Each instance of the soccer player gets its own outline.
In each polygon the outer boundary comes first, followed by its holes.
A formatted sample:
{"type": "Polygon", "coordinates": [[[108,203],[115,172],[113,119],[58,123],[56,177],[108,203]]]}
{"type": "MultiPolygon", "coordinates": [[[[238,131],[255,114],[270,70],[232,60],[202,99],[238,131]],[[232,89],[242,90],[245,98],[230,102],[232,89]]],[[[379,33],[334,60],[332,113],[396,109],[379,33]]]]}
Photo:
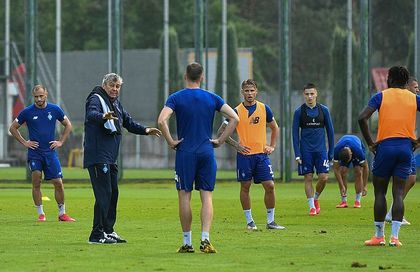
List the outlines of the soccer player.
{"type": "Polygon", "coordinates": [[[385,245],[384,224],[387,208],[386,199],[386,195],[390,178],[393,178],[392,190],[393,200],[391,234],[389,246],[402,246],[398,236],[404,213],[404,206],[403,199],[405,186],[408,178],[411,172],[411,168],[413,152],[413,144],[417,143],[415,134],[416,120],[416,111],[420,111],[420,97],[405,89],[409,78],[409,72],[405,67],[395,66],[388,69],[387,89],[374,95],[370,100],[367,107],[360,114],[358,120],[362,133],[370,151],[375,154],[372,171],[373,175],[373,182],[375,198],[374,207],[374,217],[375,235],[369,240],[365,241],[365,246],[372,246],[385,245]],[[368,125],[368,120],[377,109],[379,113],[378,126],[378,130],[376,142],[373,141],[368,125]]]}
{"type": "MultiPolygon", "coordinates": [[[[416,162],[414,154],[413,153],[412,159],[411,172],[405,185],[403,198],[404,200],[406,196],[410,190],[414,185],[416,181],[416,162]]],[[[406,88],[410,91],[415,94],[419,94],[418,82],[416,78],[412,77],[410,77],[406,88]]],[[[392,222],[392,204],[391,202],[390,208],[385,218],[386,221],[390,223],[392,222]]],[[[404,217],[403,216],[402,225],[411,225],[411,223],[404,217]]]]}
{"type": "Polygon", "coordinates": [[[152,135],[160,138],[161,132],[159,129],[151,127],[145,127],[133,120],[129,113],[125,111],[121,103],[118,98],[122,87],[123,81],[122,77],[114,73],[105,74],[102,80],[102,85],[94,87],[87,97],[85,107],[84,140],[84,168],[88,169],[91,183],[95,198],[93,222],[92,230],[89,237],[88,244],[103,244],[126,243],[127,241],[117,234],[114,228],[116,222],[117,212],[117,206],[119,194],[118,183],[118,167],[117,163],[120,145],[122,138],[122,128],[126,128],[128,132],[139,135],[152,135]]]}
{"type": "Polygon", "coordinates": [[[202,205],[201,210],[201,226],[202,232],[200,246],[200,250],[205,253],[216,253],[216,249],[210,242],[209,234],[213,217],[212,193],[215,185],[217,164],[214,155],[214,147],[219,147],[234,130],[239,120],[238,116],[229,105],[225,104],[222,98],[210,92],[200,88],[200,84],[203,79],[203,68],[199,63],[193,62],[187,66],[184,76],[186,88],[178,91],[169,96],[158,118],[158,123],[169,146],[176,150],[175,173],[175,183],[178,193],[180,221],[183,233],[183,245],[178,249],[178,253],[190,253],[194,252],[191,235],[192,214],[191,207],[191,193],[193,189],[199,190],[202,205]],[[213,120],[216,111],[220,111],[224,116],[230,120],[225,130],[219,138],[212,139],[213,120]],[[177,132],[177,141],[172,137],[168,125],[168,121],[174,112],[176,114],[177,132]]]}
{"type": "MultiPolygon", "coordinates": [[[[285,229],[285,227],[279,225],[274,221],[275,207],[275,194],[274,175],[269,157],[268,156],[274,151],[279,133],[279,129],[272,112],[269,106],[256,100],[258,92],[257,83],[252,79],[247,79],[242,82],[241,87],[241,93],[244,99],[234,110],[239,116],[240,120],[236,130],[240,141],[236,141],[230,137],[226,142],[237,150],[237,179],[240,184],[240,199],[247,223],[248,230],[257,230],[251,211],[251,201],[249,193],[252,180],[257,184],[262,184],[265,191],[265,195],[264,200],[267,211],[267,220],[266,229],[285,229]],[[270,145],[266,145],[266,130],[267,124],[271,131],[270,145]]],[[[221,126],[218,133],[223,132],[227,125],[227,120],[221,126]]]]}
{"type": "Polygon", "coordinates": [[[336,143],[334,150],[334,155],[333,168],[336,179],[337,179],[341,196],[341,203],[336,206],[336,208],[347,208],[347,175],[351,164],[354,171],[356,198],[353,207],[356,208],[361,208],[361,198],[365,187],[366,189],[369,170],[368,164],[365,157],[365,148],[359,137],[352,135],[345,135],[336,143]]]}
{"type": "Polygon", "coordinates": [[[306,102],[295,110],[293,120],[293,145],[295,154],[295,158],[298,164],[298,174],[304,176],[305,191],[309,208],[309,215],[314,216],[320,213],[319,197],[325,187],[328,178],[329,166],[329,161],[333,159],[334,137],[334,131],[331,117],[328,108],[324,105],[317,103],[317,90],[315,84],[309,83],[303,87],[303,95],[306,102]],[[315,193],[312,185],[314,169],[315,167],[318,177],[315,193]],[[328,144],[328,152],[327,152],[325,140],[325,131],[327,132],[328,144]]]}
{"type": "Polygon", "coordinates": [[[32,195],[34,203],[38,213],[38,221],[43,222],[47,220],[43,209],[41,188],[42,174],[44,174],[44,179],[49,180],[53,183],[55,192],[55,197],[58,207],[58,221],[72,222],[76,220],[66,214],[64,199],[64,190],[62,178],[63,177],[60,162],[56,150],[62,146],[68,137],[72,129],[71,122],[60,107],[54,104],[47,102],[48,90],[42,85],[35,85],[32,90],[32,95],[34,99],[34,104],[29,106],[22,110],[10,126],[9,130],[16,140],[28,149],[27,160],[29,168],[31,172],[32,186],[32,195]],[[62,134],[59,140],[55,140],[55,132],[57,119],[63,125],[64,129],[62,134]],[[28,140],[24,139],[18,130],[25,122],[28,129],[28,140]]]}

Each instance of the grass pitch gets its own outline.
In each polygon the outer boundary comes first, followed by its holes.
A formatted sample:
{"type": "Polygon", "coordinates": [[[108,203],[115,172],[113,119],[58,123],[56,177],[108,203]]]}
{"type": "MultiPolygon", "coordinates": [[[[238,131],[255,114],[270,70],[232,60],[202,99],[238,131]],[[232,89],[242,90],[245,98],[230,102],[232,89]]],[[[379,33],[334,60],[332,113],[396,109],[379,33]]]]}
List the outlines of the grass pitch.
{"type": "MultiPolygon", "coordinates": [[[[404,245],[400,248],[363,246],[363,241],[371,237],[373,233],[373,190],[370,186],[368,196],[362,199],[362,209],[336,209],[335,205],[339,202],[337,184],[329,183],[320,198],[321,214],[315,217],[309,217],[302,183],[276,184],[277,199],[276,222],[287,227],[286,231],[265,230],[265,209],[263,203],[263,188],[254,184],[251,189],[253,215],[259,230],[252,232],[245,230],[245,222],[239,201],[239,185],[235,182],[219,182],[214,193],[214,222],[210,236],[218,254],[204,254],[199,251],[200,228],[199,219],[200,202],[198,192],[193,192],[193,244],[196,250],[195,254],[179,254],[175,252],[182,243],[182,235],[178,217],[177,195],[173,182],[166,183],[140,183],[121,184],[116,231],[129,242],[116,245],[91,245],[87,243],[92,221],[94,197],[89,184],[66,184],[66,211],[78,221],[71,223],[57,221],[57,212],[52,185],[43,183],[43,193],[52,200],[43,202],[48,222],[36,223],[36,211],[32,203],[30,183],[0,183],[0,225],[2,237],[0,244],[0,271],[7,271],[291,271],[376,271],[383,268],[392,271],[419,271],[418,255],[420,251],[420,215],[419,190],[415,187],[406,199],[406,217],[413,224],[401,228],[400,239],[404,245]],[[353,269],[352,264],[361,267],[353,269]]],[[[354,193],[350,188],[349,199],[352,204],[354,193]]],[[[386,225],[386,235],[389,239],[390,225],[386,225]]]]}

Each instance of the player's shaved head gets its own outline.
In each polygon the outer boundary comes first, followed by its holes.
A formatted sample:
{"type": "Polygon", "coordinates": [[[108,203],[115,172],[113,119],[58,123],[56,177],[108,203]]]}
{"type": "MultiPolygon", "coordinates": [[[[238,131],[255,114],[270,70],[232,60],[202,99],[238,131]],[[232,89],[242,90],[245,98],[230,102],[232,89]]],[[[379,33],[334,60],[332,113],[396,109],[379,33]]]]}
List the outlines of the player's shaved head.
{"type": "Polygon", "coordinates": [[[48,92],[47,91],[46,87],[40,84],[35,85],[32,89],[32,93],[34,93],[39,90],[43,90],[44,92],[48,92]]]}

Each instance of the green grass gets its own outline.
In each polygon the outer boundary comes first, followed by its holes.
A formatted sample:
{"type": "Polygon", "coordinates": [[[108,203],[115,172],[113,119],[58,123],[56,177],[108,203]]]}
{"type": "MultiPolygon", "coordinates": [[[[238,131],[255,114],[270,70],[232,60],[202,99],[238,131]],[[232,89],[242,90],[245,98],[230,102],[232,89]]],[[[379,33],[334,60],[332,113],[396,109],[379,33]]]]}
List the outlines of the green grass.
{"type": "MultiPolygon", "coordinates": [[[[155,180],[174,179],[174,169],[123,169],[123,180],[155,180]]],[[[26,172],[26,167],[9,167],[7,168],[0,168],[0,181],[7,182],[25,180],[26,172]]],[[[89,179],[89,175],[87,169],[77,168],[73,168],[63,167],[64,180],[85,180],[89,179]]],[[[234,170],[217,170],[217,178],[220,180],[232,180],[236,179],[236,174],[234,170]]],[[[297,173],[293,173],[293,179],[299,179],[297,173]]],[[[279,175],[277,171],[276,176],[277,178],[279,175]]]]}
{"type": "MultiPolygon", "coordinates": [[[[314,217],[309,217],[302,183],[276,184],[277,198],[276,221],[288,228],[283,231],[270,231],[265,229],[265,212],[262,187],[253,185],[251,192],[253,203],[253,214],[259,230],[254,232],[246,231],[243,213],[239,201],[239,185],[235,182],[219,182],[214,193],[214,218],[211,239],[219,253],[206,255],[199,252],[192,254],[180,254],[174,253],[183,241],[178,216],[177,195],[172,182],[165,183],[124,183],[120,185],[120,197],[116,230],[122,236],[128,240],[128,244],[110,245],[88,245],[87,241],[91,228],[94,200],[92,191],[88,183],[66,184],[67,212],[78,220],[74,223],[56,222],[57,207],[54,202],[52,186],[46,182],[43,186],[43,193],[53,200],[43,203],[48,221],[44,223],[35,222],[36,212],[32,202],[30,185],[26,183],[0,183],[0,224],[2,236],[0,244],[0,271],[200,271],[377,271],[380,266],[395,271],[418,271],[418,261],[420,233],[419,191],[414,188],[406,200],[406,216],[413,224],[401,229],[400,238],[404,245],[400,248],[363,246],[363,241],[373,234],[372,214],[373,196],[371,187],[368,196],[362,199],[363,209],[336,209],[335,205],[339,202],[337,184],[328,184],[321,197],[321,215],[314,217]],[[360,269],[351,268],[353,261],[368,266],[360,269]]],[[[193,207],[193,243],[197,251],[200,237],[199,212],[200,204],[198,192],[194,192],[192,201],[193,207]]],[[[388,239],[391,227],[387,224],[386,233],[388,239]]],[[[349,190],[349,199],[354,198],[353,190],[349,190]]]]}

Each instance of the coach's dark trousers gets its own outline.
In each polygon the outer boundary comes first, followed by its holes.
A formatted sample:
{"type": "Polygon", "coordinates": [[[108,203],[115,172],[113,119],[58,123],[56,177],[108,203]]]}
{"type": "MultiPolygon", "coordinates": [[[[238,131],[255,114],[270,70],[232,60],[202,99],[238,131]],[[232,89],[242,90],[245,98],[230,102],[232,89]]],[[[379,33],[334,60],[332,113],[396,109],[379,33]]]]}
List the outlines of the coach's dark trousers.
{"type": "Polygon", "coordinates": [[[95,198],[94,213],[92,232],[90,236],[92,238],[103,238],[103,232],[110,233],[114,232],[114,225],[116,221],[116,212],[119,192],[118,189],[118,166],[114,164],[97,164],[88,168],[89,174],[95,198]]]}

